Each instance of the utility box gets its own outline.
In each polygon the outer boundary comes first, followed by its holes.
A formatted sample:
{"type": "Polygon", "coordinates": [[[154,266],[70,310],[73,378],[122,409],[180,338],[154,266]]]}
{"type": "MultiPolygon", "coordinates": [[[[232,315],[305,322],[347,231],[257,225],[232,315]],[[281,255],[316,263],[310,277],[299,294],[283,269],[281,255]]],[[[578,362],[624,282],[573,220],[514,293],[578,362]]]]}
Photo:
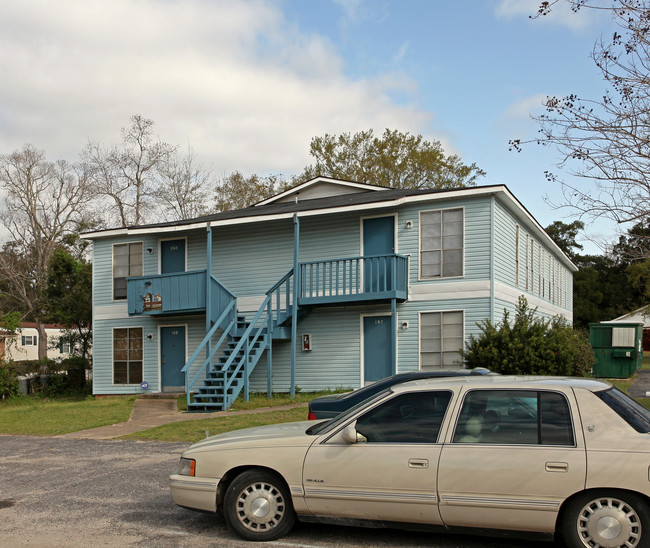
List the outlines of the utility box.
{"type": "Polygon", "coordinates": [[[594,376],[604,378],[628,378],[642,367],[643,353],[642,347],[643,331],[643,323],[628,323],[611,322],[607,323],[590,323],[590,342],[598,362],[594,367],[594,376]]]}

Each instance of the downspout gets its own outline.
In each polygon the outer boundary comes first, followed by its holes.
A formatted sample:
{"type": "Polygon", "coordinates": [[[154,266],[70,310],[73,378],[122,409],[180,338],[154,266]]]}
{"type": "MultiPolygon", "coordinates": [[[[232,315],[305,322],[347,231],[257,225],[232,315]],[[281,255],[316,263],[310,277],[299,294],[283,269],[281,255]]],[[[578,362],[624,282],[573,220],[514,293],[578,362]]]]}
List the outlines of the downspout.
{"type": "Polygon", "coordinates": [[[494,251],[495,233],[495,208],[496,204],[494,195],[491,196],[490,211],[490,285],[490,306],[489,319],[492,324],[494,322],[495,308],[495,255],[494,251]]]}
{"type": "MultiPolygon", "coordinates": [[[[207,233],[206,267],[206,286],[205,290],[206,300],[206,334],[210,331],[211,327],[212,306],[211,299],[211,288],[212,252],[212,231],[210,222],[208,222],[206,227],[207,233]]],[[[209,340],[206,346],[206,360],[209,359],[211,352],[211,340],[209,340]]]]}
{"type": "Polygon", "coordinates": [[[300,277],[299,250],[299,244],[300,222],[296,212],[293,217],[294,223],[294,262],[293,269],[294,273],[293,277],[294,281],[293,289],[292,310],[291,341],[291,364],[290,397],[295,397],[295,381],[296,359],[297,331],[297,323],[298,301],[301,286],[300,277]]]}

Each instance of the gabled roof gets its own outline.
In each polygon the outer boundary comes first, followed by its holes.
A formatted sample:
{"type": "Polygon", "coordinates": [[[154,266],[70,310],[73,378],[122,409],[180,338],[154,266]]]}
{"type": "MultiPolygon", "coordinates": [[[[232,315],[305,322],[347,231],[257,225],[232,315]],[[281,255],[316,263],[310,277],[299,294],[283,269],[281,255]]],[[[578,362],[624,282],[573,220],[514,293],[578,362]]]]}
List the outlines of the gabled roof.
{"type": "Polygon", "coordinates": [[[514,196],[505,185],[489,185],[465,188],[436,190],[432,189],[388,189],[384,187],[375,187],[371,190],[297,201],[276,201],[265,204],[261,202],[256,205],[238,210],[222,212],[198,218],[153,224],[101,230],[83,234],[84,239],[95,239],[111,237],[141,235],[155,233],[171,233],[210,227],[229,226],[293,218],[295,214],[301,218],[322,215],[327,215],[358,211],[368,212],[411,204],[444,200],[492,196],[496,196],[509,207],[525,226],[536,233],[540,239],[545,241],[548,247],[555,250],[557,255],[570,270],[577,272],[577,268],[548,235],[544,229],[519,201],[514,196]]]}
{"type": "Polygon", "coordinates": [[[343,187],[349,190],[360,192],[371,191],[383,191],[390,190],[386,187],[330,178],[328,177],[319,176],[300,184],[290,189],[254,204],[255,207],[269,204],[281,201],[285,201],[292,196],[298,197],[301,192],[304,192],[315,186],[322,185],[323,183],[343,187]]]}

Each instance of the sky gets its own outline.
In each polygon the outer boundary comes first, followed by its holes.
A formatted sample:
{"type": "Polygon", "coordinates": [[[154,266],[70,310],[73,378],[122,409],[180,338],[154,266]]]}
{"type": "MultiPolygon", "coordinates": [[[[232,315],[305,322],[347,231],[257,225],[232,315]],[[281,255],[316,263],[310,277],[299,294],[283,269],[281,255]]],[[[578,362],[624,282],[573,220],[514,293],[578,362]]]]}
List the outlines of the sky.
{"type": "MultiPolygon", "coordinates": [[[[222,177],[237,169],[244,173],[295,175],[311,162],[308,143],[316,136],[373,129],[379,135],[386,127],[440,141],[448,153],[458,154],[466,164],[475,163],[488,173],[479,184],[505,184],[544,227],[556,220],[572,222],[571,211],[554,209],[550,204],[562,200],[559,185],[545,181],[544,170],[553,169],[559,155],[550,148],[530,144],[520,153],[508,151],[509,138],[534,139],[538,128],[529,115],[542,112],[541,102],[547,95],[601,97],[606,88],[590,57],[595,40],[612,32],[608,15],[587,9],[575,14],[562,5],[548,17],[533,19],[539,0],[56,0],[0,0],[0,154],[10,153],[29,142],[46,152],[48,159],[75,161],[89,140],[118,145],[121,130],[135,113],[154,120],[158,138],[183,147],[191,146],[200,161],[222,177]]],[[[612,241],[616,236],[614,225],[600,220],[586,228],[585,252],[601,252],[593,242],[612,241]]]]}

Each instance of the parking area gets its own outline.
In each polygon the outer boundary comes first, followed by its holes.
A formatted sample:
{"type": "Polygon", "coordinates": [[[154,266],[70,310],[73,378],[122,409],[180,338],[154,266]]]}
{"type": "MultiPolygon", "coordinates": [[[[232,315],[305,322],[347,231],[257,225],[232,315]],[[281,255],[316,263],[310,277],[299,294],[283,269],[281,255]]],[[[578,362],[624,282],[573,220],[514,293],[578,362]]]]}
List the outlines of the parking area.
{"type": "MultiPolygon", "coordinates": [[[[32,547],[127,546],[185,547],[194,546],[235,547],[252,545],[238,539],[226,527],[222,520],[211,515],[192,512],[175,506],[170,497],[166,477],[175,470],[178,457],[189,444],[179,443],[113,441],[12,436],[0,436],[0,543],[3,547],[26,546],[32,547]]],[[[492,539],[476,536],[444,535],[401,531],[304,524],[297,526],[289,536],[266,545],[289,547],[371,546],[376,547],[400,546],[406,548],[420,546],[447,548],[549,548],[552,544],[506,539],[492,539]]]]}

